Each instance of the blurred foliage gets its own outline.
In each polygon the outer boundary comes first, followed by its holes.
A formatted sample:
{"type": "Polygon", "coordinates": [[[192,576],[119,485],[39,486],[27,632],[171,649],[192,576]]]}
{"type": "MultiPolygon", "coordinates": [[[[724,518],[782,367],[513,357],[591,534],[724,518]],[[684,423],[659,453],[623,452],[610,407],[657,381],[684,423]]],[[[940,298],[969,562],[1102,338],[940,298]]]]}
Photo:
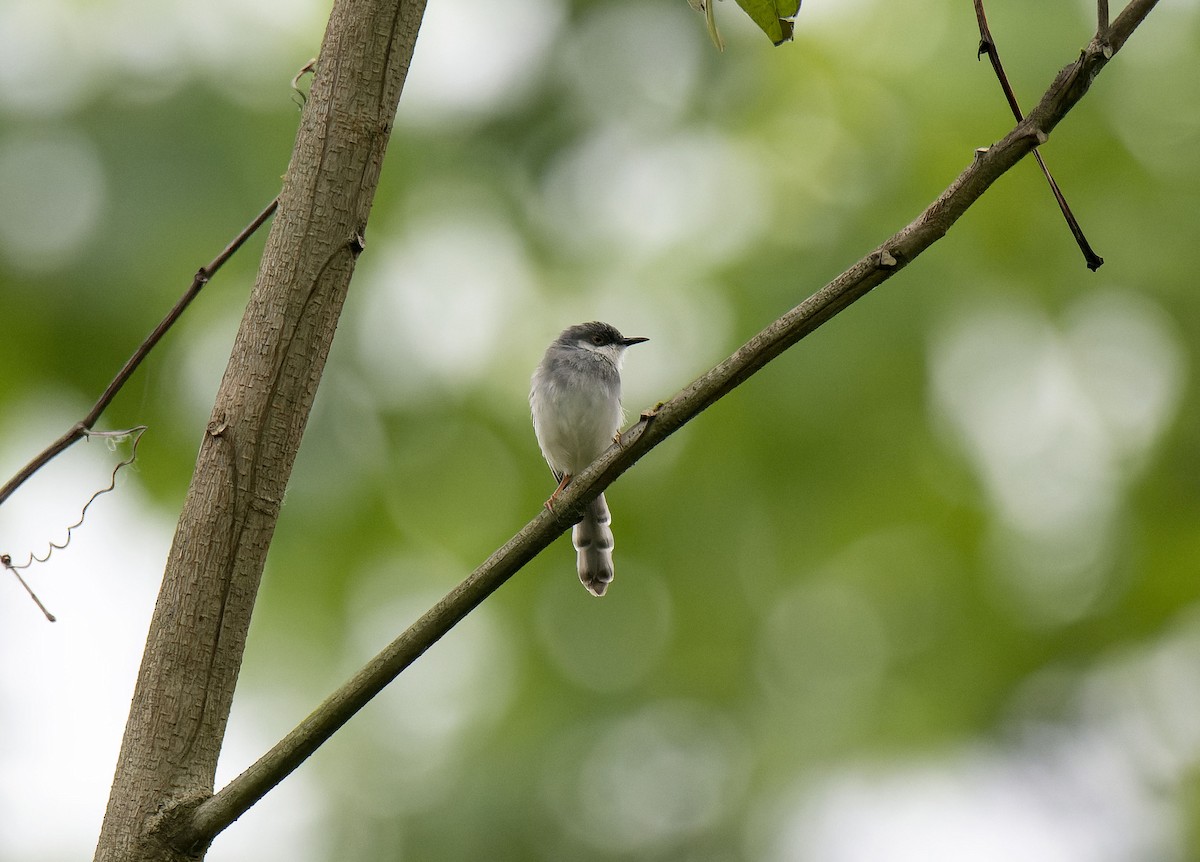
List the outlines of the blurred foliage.
{"type": "MultiPolygon", "coordinates": [[[[1160,4],[1042,151],[1105,266],[1089,274],[1033,161],[1013,169],[922,259],[795,348],[659,448],[611,488],[618,579],[601,602],[579,587],[565,537],[523,570],[288,781],[313,789],[303,828],[253,810],[213,846],[214,861],[299,828],[297,859],[1096,859],[1184,859],[1200,854],[1196,777],[1200,756],[1200,404],[1195,349],[1200,300],[1191,260],[1200,194],[1200,12],[1194,4],[1160,4]]],[[[791,45],[772,50],[744,16],[726,15],[721,54],[684,1],[523,0],[496,8],[477,0],[430,8],[398,117],[364,252],[276,533],[232,719],[273,740],[534,515],[554,484],[537,452],[525,402],[529,373],[561,327],[592,318],[653,339],[626,360],[626,404],[632,414],[676,391],[917,215],[1010,121],[966,3],[805,3],[791,45]]],[[[192,277],[277,191],[299,115],[288,82],[318,46],[324,9],[270,4],[258,13],[168,5],[142,22],[121,3],[58,2],[0,10],[8,68],[0,92],[0,351],[4,462],[18,464],[49,441],[26,436],[37,415],[80,416],[192,277]],[[128,26],[85,27],[99,6],[128,26]]],[[[162,515],[145,525],[158,536],[180,507],[210,403],[256,266],[259,236],[223,270],[103,418],[106,429],[146,424],[135,481],[162,515]]],[[[1092,4],[1020,1],[988,7],[992,31],[1026,109],[1092,34],[1092,4]]],[[[155,572],[121,572],[151,593],[155,572]]]]}

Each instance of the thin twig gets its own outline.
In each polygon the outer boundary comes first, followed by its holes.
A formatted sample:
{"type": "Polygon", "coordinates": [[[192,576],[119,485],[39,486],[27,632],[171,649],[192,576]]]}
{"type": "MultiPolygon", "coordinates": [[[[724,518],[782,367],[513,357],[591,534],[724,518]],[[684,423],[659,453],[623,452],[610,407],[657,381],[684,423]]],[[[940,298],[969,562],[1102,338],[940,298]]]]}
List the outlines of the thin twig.
{"type": "Polygon", "coordinates": [[[1097,0],[1097,35],[1104,38],[1109,28],[1109,9],[1108,0],[1097,0]]]}
{"type": "Polygon", "coordinates": [[[113,379],[85,417],[71,427],[14,475],[0,490],[0,506],[4,503],[20,486],[50,461],[88,433],[140,364],[182,314],[212,277],[240,248],[274,212],[279,202],[277,197],[211,261],[197,271],[191,284],[167,315],[141,344],[113,379]]]}
{"type": "Polygon", "coordinates": [[[180,852],[197,852],[296,768],[390,682],[502,584],[571,526],[584,504],[596,496],[649,451],[794,344],[896,273],[939,239],[995,181],[1031,151],[1085,95],[1091,82],[1158,0],[1133,0],[1114,24],[1112,52],[1093,42],[1076,61],[1058,76],[1032,114],[996,145],[976,152],[976,158],[919,217],[826,286],[758,334],[735,353],[670,400],[647,412],[621,439],[566,488],[554,512],[543,511],[446,596],[422,616],[253,765],[217,793],[199,803],[190,802],[165,815],[174,821],[163,833],[180,852]]]}
{"type": "Polygon", "coordinates": [[[13,566],[9,555],[4,554],[0,556],[0,565],[11,572],[28,594],[32,600],[41,611],[49,622],[56,622],[56,618],[45,606],[29,585],[17,570],[17,567],[13,566]]]}
{"type": "MultiPolygon", "coordinates": [[[[1019,124],[1024,118],[1016,97],[1003,68],[995,42],[990,32],[982,0],[973,0],[981,39],[978,50],[978,57],[987,54],[1011,110],[1019,124]]],[[[1095,271],[1104,263],[1103,258],[1096,254],[1089,244],[1057,183],[1051,174],[1041,154],[1035,148],[1034,156],[1046,179],[1073,236],[1085,258],[1086,264],[1089,270],[1095,271]]],[[[1107,13],[1106,4],[1101,0],[1105,14],[1107,13]]]]}

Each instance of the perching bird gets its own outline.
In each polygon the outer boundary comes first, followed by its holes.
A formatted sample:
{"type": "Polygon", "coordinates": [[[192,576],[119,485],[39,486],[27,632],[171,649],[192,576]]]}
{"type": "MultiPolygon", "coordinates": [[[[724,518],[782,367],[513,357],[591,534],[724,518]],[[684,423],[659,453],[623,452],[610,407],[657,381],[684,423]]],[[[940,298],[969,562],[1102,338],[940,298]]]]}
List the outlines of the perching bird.
{"type": "MultiPolygon", "coordinates": [[[[530,403],[534,429],[542,453],[560,484],[545,504],[552,509],[555,500],[575,475],[582,471],[613,443],[622,422],[620,367],[626,347],[649,340],[641,337],[625,338],[615,327],[598,321],[567,327],[549,347],[532,377],[530,403]]],[[[573,527],[572,538],[576,551],[579,579],[593,595],[602,596],[613,578],[611,517],[603,493],[588,505],[582,520],[573,527]]]]}

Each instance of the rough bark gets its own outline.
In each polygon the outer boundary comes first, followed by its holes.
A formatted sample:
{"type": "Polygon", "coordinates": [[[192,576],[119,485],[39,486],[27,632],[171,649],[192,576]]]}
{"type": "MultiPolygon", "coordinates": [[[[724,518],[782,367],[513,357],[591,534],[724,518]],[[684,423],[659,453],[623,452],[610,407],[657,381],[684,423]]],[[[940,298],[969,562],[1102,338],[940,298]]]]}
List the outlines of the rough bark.
{"type": "Polygon", "coordinates": [[[175,848],[171,828],[177,815],[211,795],[215,771],[260,578],[286,486],[359,252],[394,116],[424,8],[424,0],[336,0],[259,273],[219,389],[165,569],[95,858],[99,862],[196,859],[204,856],[205,846],[175,848]]]}

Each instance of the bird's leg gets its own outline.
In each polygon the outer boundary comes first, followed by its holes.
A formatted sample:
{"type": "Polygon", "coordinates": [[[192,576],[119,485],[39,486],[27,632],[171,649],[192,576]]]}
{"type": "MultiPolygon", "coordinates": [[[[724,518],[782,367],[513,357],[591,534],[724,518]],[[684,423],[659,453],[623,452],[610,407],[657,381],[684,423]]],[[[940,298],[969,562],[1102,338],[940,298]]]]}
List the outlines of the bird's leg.
{"type": "Polygon", "coordinates": [[[554,512],[554,503],[561,492],[565,489],[572,479],[572,475],[564,473],[557,487],[548,500],[544,503],[544,507],[548,510],[554,512]]]}

